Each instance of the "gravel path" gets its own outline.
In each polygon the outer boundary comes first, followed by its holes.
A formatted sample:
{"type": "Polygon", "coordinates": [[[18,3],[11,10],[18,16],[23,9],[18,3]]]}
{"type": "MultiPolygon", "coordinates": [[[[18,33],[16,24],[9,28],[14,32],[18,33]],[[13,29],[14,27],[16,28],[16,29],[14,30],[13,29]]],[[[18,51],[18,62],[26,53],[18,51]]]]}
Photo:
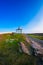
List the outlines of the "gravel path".
{"type": "Polygon", "coordinates": [[[31,36],[26,35],[26,39],[28,43],[30,41],[31,46],[35,49],[36,49],[36,52],[42,54],[43,54],[43,40],[41,41],[38,39],[30,37],[31,36]]]}

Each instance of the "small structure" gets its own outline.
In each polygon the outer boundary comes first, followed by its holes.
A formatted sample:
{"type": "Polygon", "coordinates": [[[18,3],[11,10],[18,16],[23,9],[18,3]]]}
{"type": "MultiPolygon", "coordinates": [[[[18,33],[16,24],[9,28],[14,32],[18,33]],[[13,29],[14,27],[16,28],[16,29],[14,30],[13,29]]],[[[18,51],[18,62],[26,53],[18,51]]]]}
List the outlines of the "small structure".
{"type": "Polygon", "coordinates": [[[22,30],[19,26],[17,30],[16,28],[16,33],[22,33],[22,30]]]}

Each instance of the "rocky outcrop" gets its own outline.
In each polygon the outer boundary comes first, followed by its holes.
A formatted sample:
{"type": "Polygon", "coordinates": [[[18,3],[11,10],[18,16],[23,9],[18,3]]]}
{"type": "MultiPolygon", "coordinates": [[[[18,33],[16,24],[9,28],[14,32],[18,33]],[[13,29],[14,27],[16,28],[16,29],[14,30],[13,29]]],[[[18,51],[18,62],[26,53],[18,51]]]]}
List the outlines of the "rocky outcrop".
{"type": "Polygon", "coordinates": [[[20,52],[22,49],[22,53],[23,52],[27,54],[30,55],[29,51],[27,47],[28,46],[24,46],[26,45],[22,42],[19,43],[21,48],[20,52]]]}

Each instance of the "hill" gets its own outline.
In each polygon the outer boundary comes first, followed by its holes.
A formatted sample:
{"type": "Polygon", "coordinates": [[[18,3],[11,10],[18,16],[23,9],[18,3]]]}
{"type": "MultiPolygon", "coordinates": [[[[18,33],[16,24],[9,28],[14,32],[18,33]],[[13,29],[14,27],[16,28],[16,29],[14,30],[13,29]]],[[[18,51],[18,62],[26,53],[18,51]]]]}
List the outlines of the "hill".
{"type": "Polygon", "coordinates": [[[19,43],[22,42],[28,47],[29,47],[29,44],[26,44],[26,42],[25,35],[23,34],[13,34],[15,33],[11,34],[7,33],[9,34],[1,34],[0,37],[0,65],[35,65],[36,61],[35,61],[37,58],[31,55],[29,55],[25,53],[21,50],[21,45],[20,47],[19,43]]]}
{"type": "Polygon", "coordinates": [[[27,34],[30,36],[34,38],[36,38],[42,40],[43,40],[43,33],[35,33],[31,34],[27,34]]]}

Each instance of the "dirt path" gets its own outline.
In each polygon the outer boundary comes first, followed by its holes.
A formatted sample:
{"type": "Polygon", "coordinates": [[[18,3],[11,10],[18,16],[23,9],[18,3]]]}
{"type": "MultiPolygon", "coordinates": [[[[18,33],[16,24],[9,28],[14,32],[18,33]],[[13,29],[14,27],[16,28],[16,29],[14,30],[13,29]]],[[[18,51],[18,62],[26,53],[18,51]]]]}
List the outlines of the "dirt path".
{"type": "Polygon", "coordinates": [[[37,42],[27,36],[26,35],[26,40],[28,43],[29,41],[31,45],[34,49],[38,50],[37,53],[43,54],[43,47],[37,42]]]}

